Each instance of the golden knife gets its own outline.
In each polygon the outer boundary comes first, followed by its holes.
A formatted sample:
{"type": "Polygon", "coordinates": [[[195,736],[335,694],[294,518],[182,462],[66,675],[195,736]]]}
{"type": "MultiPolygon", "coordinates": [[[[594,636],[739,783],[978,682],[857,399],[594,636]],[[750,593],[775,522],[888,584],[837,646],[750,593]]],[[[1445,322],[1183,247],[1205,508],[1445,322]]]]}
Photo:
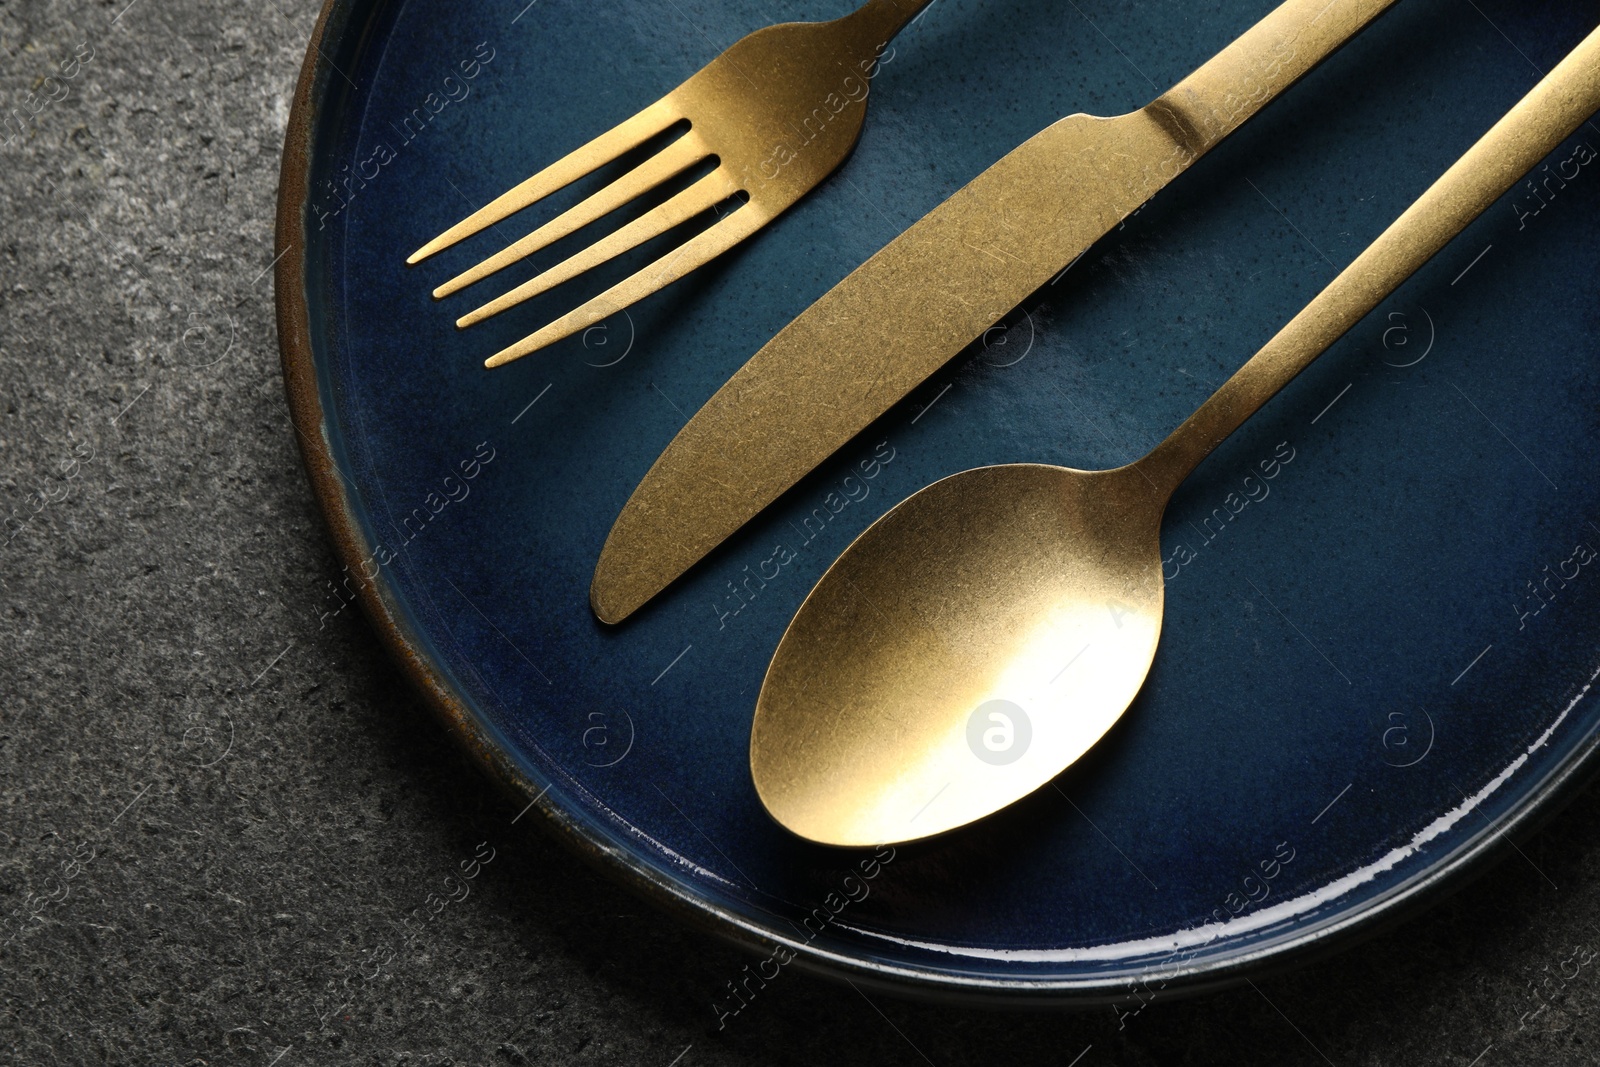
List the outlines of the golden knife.
{"type": "Polygon", "coordinates": [[[1287,0],[1191,75],[1140,111],[1110,119],[1078,114],[1059,120],[1001,159],[848,275],[757,352],[677,434],[634,491],[606,539],[591,586],[591,608],[601,620],[613,624],[627,617],[856,435],[1271,100],[1393,4],[1395,0],[1287,0]]]}

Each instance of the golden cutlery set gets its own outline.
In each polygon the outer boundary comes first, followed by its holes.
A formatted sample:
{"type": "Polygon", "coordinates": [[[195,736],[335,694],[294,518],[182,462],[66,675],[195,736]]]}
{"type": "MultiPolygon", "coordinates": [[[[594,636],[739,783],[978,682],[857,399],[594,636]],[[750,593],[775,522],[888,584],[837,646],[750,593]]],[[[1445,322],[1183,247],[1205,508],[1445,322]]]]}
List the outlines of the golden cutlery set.
{"type": "MultiPolygon", "coordinates": [[[[1600,109],[1600,29],[1549,73],[1389,227],[1160,445],[1138,461],[1107,472],[1013,463],[948,476],[907,498],[864,531],[818,581],[781,638],[756,701],[749,756],[755,787],[768,813],[800,838],[835,846],[876,846],[938,835],[987,816],[1047,784],[1105,734],[1135,698],[1154,659],[1164,609],[1159,526],[1173,491],[1211,451],[1600,109]]],[[[861,265],[769,341],[682,428],[636,488],[602,546],[591,589],[592,610],[606,624],[622,622],[1027,298],[1216,144],[1391,6],[1395,0],[1287,0],[1198,70],[1139,111],[1109,119],[1073,114],[1007,154],[861,265]]],[[[773,26],[745,37],[663,99],[522,183],[416,251],[412,264],[473,235],[628,153],[657,146],[652,155],[563,214],[435,290],[441,298],[512,264],[714,159],[714,168],[649,212],[458,321],[475,324],[718,208],[718,220],[614,287],[487,360],[497,367],[580,331],[664,287],[750,236],[823,180],[850,153],[862,127],[870,80],[891,37],[927,8],[929,0],[873,0],[835,22],[773,26]]]]}

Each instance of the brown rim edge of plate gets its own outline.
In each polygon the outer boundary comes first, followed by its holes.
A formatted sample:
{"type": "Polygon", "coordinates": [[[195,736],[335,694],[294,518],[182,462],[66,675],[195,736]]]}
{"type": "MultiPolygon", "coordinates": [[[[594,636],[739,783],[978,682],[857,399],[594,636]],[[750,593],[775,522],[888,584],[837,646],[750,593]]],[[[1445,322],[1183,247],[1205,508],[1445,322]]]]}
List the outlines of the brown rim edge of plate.
{"type": "MultiPolygon", "coordinates": [[[[880,991],[925,1000],[1018,1007],[1102,1007],[1128,998],[1128,980],[1039,983],[1025,980],[939,978],[905,965],[868,962],[773,933],[692,893],[662,874],[590,836],[560,808],[541,801],[545,793],[492,741],[471,711],[458,700],[415,647],[409,630],[377,581],[359,581],[356,597],[380,640],[445,728],[505,795],[536,810],[543,829],[602,874],[693,927],[760,954],[786,947],[804,970],[839,982],[857,978],[880,991]]],[[[328,445],[315,367],[305,286],[304,208],[308,201],[312,138],[316,123],[316,88],[334,69],[321,46],[338,9],[354,0],[324,0],[301,67],[286,129],[276,217],[275,244],[280,250],[274,273],[276,322],[290,418],[302,459],[339,560],[358,575],[371,556],[328,445]]],[[[1222,964],[1173,971],[1169,997],[1199,995],[1314,962],[1399,925],[1488,870],[1579,795],[1600,772],[1592,757],[1600,745],[1599,733],[1574,751],[1537,794],[1522,799],[1506,816],[1504,825],[1486,827],[1452,859],[1366,908],[1284,945],[1264,947],[1222,964]]]]}

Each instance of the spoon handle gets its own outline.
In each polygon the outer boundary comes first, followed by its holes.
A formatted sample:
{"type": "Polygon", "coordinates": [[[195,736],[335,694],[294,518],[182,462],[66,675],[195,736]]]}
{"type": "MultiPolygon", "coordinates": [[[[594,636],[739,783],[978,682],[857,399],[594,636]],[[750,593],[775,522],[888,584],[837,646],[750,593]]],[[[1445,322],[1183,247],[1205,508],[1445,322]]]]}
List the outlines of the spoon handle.
{"type": "Polygon", "coordinates": [[[1573,50],[1364,251],[1162,443],[1136,464],[1148,479],[1169,493],[1221,442],[1500,197],[1600,108],[1600,31],[1596,29],[1573,50]]]}

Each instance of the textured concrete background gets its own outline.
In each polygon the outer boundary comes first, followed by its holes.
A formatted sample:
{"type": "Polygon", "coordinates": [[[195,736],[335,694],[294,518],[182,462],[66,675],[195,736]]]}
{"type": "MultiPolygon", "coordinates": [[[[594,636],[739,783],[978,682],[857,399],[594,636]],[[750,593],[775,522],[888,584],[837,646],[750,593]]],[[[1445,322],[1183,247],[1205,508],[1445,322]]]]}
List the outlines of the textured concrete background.
{"type": "Polygon", "coordinates": [[[302,474],[285,411],[272,318],[272,228],[278,159],[291,91],[315,13],[305,0],[0,0],[0,404],[0,875],[0,1062],[26,1064],[624,1064],[864,1063],[1496,1065],[1593,1062],[1600,1045],[1600,796],[1588,794],[1487,876],[1418,920],[1328,961],[1205,999],[1151,1002],[1140,1014],[979,1012],[915,1003],[787,973],[719,1033],[711,1004],[748,959],[640,903],[513,819],[517,811],[482,781],[398,678],[361,618],[347,611],[318,628],[336,566],[302,474]],[[407,942],[399,923],[417,907],[433,917],[407,942]],[[446,884],[466,861],[476,878],[446,884]]]}

